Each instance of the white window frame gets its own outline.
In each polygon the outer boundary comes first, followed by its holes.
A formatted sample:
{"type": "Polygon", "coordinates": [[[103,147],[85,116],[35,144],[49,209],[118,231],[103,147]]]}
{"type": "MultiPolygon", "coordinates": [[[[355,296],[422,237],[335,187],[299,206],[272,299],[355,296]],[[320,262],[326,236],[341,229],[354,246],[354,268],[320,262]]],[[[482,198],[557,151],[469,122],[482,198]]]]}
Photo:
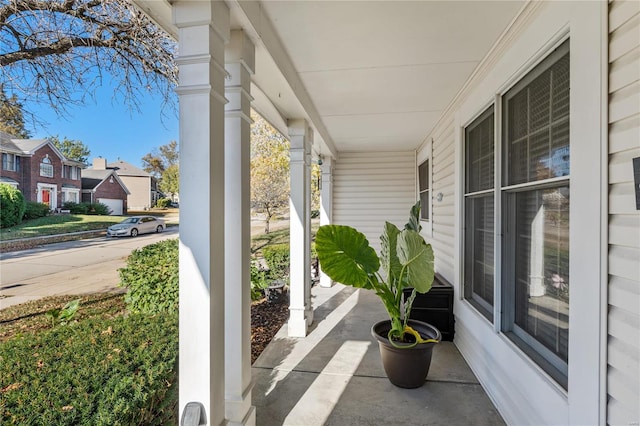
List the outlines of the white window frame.
{"type": "Polygon", "coordinates": [[[2,153],[2,164],[3,170],[8,171],[15,172],[19,171],[19,159],[20,157],[15,154],[7,153],[2,153]],[[12,160],[10,163],[9,158],[12,158],[13,162],[12,160]],[[7,167],[11,164],[12,167],[7,167]],[[6,162],[5,160],[6,157],[6,162]],[[4,167],[7,166],[6,168],[4,167]]]}
{"type": "Polygon", "coordinates": [[[63,188],[62,189],[62,203],[72,201],[78,203],[82,202],[81,201],[80,189],[63,188]],[[75,194],[75,201],[71,200],[68,199],[69,195],[70,194],[75,194]]]}
{"type": "MultiPolygon", "coordinates": [[[[515,315],[516,307],[507,303],[505,297],[515,298],[515,284],[511,282],[515,264],[515,248],[508,245],[509,243],[505,241],[506,233],[503,229],[507,215],[511,216],[516,214],[514,210],[505,211],[509,203],[506,198],[513,199],[516,193],[522,191],[526,192],[558,187],[566,185],[570,187],[570,175],[537,180],[528,179],[527,182],[511,184],[505,181],[495,193],[502,201],[502,211],[496,211],[503,235],[501,255],[502,263],[502,279],[499,283],[502,299],[496,302],[502,304],[501,315],[501,327],[503,332],[526,352],[532,359],[566,389],[567,383],[568,365],[549,350],[539,341],[516,324],[515,315]],[[511,273],[504,273],[508,269],[511,273]]],[[[567,54],[571,56],[567,41],[556,48],[566,47],[566,49],[552,51],[540,63],[546,63],[543,69],[535,68],[529,71],[519,79],[510,90],[516,87],[524,88],[552,67],[567,54]]],[[[502,130],[501,139],[495,144],[500,150],[502,156],[506,151],[504,129],[509,125],[502,117],[496,117],[502,130]]],[[[505,164],[496,162],[496,172],[501,173],[504,181],[505,164]]],[[[503,112],[507,93],[500,97],[503,112]]],[[[569,141],[570,151],[572,144],[571,137],[569,141]]],[[[580,285],[572,280],[573,285],[580,285]]],[[[569,311],[569,321],[571,321],[571,315],[569,311]]],[[[572,246],[571,241],[568,246],[572,246]]],[[[571,231],[571,222],[569,227],[571,231]]]]}
{"type": "MultiPolygon", "coordinates": [[[[456,148],[456,177],[454,271],[453,281],[456,288],[456,340],[459,348],[508,423],[534,422],[541,424],[597,424],[606,420],[606,355],[607,351],[606,318],[607,261],[607,163],[606,146],[608,101],[607,96],[607,4],[585,3],[578,8],[566,3],[547,2],[527,4],[527,9],[534,9],[535,13],[525,15],[514,33],[500,45],[496,55],[484,62],[453,112],[456,148]],[[571,317],[569,343],[568,390],[563,389],[519,348],[500,331],[500,308],[497,304],[494,312],[495,324],[491,324],[462,297],[462,189],[463,136],[464,127],[489,101],[500,97],[566,39],[570,37],[570,75],[571,96],[570,105],[571,170],[570,245],[571,256],[570,275],[573,284],[570,297],[571,317]]],[[[501,258],[500,235],[496,234],[496,260],[501,258]]],[[[496,286],[495,300],[500,300],[499,286],[496,286]]],[[[496,117],[501,116],[500,105],[496,105],[496,117]]],[[[499,174],[496,174],[496,187],[500,187],[499,174]]],[[[495,137],[502,139],[498,125],[495,137]]],[[[501,278],[499,264],[495,280],[501,278]]],[[[498,198],[496,212],[502,211],[498,198]]]]}
{"type": "Polygon", "coordinates": [[[63,178],[71,180],[78,180],[79,172],[79,167],[74,166],[70,165],[63,165],[63,178]]]}
{"type": "Polygon", "coordinates": [[[415,176],[416,188],[416,200],[420,200],[421,191],[420,190],[420,178],[419,169],[421,165],[428,161],[428,190],[429,194],[428,198],[429,202],[425,205],[421,205],[421,210],[426,210],[428,213],[428,219],[419,219],[422,227],[422,233],[428,237],[432,237],[433,223],[433,207],[434,203],[439,202],[434,195],[433,180],[433,157],[432,152],[433,144],[433,140],[428,140],[416,154],[415,176]]]}
{"type": "Polygon", "coordinates": [[[44,177],[53,178],[54,176],[54,168],[50,158],[49,159],[48,154],[41,160],[40,165],[40,176],[44,177]]]}
{"type": "Polygon", "coordinates": [[[428,203],[421,204],[420,222],[431,222],[431,209],[431,195],[432,191],[431,186],[431,171],[432,163],[430,159],[426,159],[419,164],[418,165],[418,199],[422,201],[422,194],[426,194],[428,203]],[[421,188],[420,170],[426,162],[426,178],[427,188],[425,189],[421,188]]]}
{"type": "MultiPolygon", "coordinates": [[[[552,380],[566,389],[568,380],[561,375],[568,375],[568,365],[560,366],[551,353],[536,340],[528,335],[516,325],[513,316],[516,307],[505,305],[504,297],[512,291],[513,284],[507,281],[511,277],[504,275],[505,267],[512,267],[513,255],[510,246],[506,248],[502,229],[505,216],[512,213],[503,210],[505,197],[514,190],[521,190],[529,188],[538,188],[565,182],[570,186],[570,176],[566,176],[506,186],[502,183],[505,170],[502,160],[505,149],[502,130],[506,124],[502,117],[504,97],[509,90],[504,90],[495,98],[494,116],[494,185],[492,189],[480,193],[492,193],[494,198],[494,303],[492,307],[485,303],[479,306],[473,300],[465,299],[469,304],[492,323],[497,331],[505,335],[515,344],[540,368],[553,370],[553,374],[547,373],[552,380]],[[484,312],[488,308],[494,309],[492,313],[484,312]],[[511,259],[505,263],[506,258],[511,259]]],[[[467,196],[465,192],[466,153],[467,143],[465,139],[466,130],[480,117],[488,112],[488,107],[481,110],[463,129],[462,152],[463,158],[462,175],[463,198],[461,210],[462,223],[465,223],[465,200],[467,196]]],[[[541,73],[533,74],[533,65],[510,85],[509,89],[519,85],[526,86],[541,73]]],[[[552,60],[552,64],[545,68],[541,72],[548,70],[564,53],[554,51],[564,43],[564,39],[537,62],[552,60]]],[[[461,235],[462,256],[461,261],[462,278],[464,281],[464,264],[465,230],[461,235]]],[[[463,291],[466,284],[463,280],[463,291]]],[[[566,53],[571,54],[569,49],[566,53]]]]}
{"type": "Polygon", "coordinates": [[[499,285],[497,278],[498,272],[496,268],[497,259],[495,248],[498,240],[495,235],[498,212],[496,209],[496,199],[499,198],[496,194],[496,176],[500,169],[496,168],[495,161],[499,144],[498,135],[496,131],[496,119],[497,109],[495,103],[491,102],[483,108],[463,127],[462,148],[462,153],[463,159],[461,168],[462,178],[462,192],[463,196],[461,210],[462,224],[466,223],[466,201],[468,197],[492,194],[494,203],[494,221],[493,225],[494,237],[494,248],[493,253],[494,263],[493,284],[494,298],[493,305],[479,298],[467,298],[465,295],[466,290],[464,281],[465,271],[465,233],[461,232],[461,245],[462,249],[461,264],[461,272],[463,281],[463,285],[461,289],[461,296],[470,304],[490,323],[494,323],[495,313],[495,306],[500,303],[496,296],[496,289],[499,285]],[[467,166],[466,162],[467,156],[466,147],[467,149],[466,133],[468,128],[484,115],[493,115],[494,137],[494,180],[491,189],[482,189],[477,191],[467,192],[466,185],[466,170],[467,166]]]}

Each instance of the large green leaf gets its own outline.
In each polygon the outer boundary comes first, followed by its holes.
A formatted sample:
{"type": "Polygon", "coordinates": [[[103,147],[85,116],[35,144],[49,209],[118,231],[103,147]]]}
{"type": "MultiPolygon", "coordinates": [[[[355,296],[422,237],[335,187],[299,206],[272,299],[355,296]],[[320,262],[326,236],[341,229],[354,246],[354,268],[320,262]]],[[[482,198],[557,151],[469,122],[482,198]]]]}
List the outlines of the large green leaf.
{"type": "Polygon", "coordinates": [[[381,243],[381,261],[382,267],[387,273],[387,284],[389,285],[398,278],[402,267],[397,255],[397,238],[400,232],[400,231],[393,223],[386,222],[385,224],[384,231],[380,237],[381,243]]]}
{"type": "Polygon", "coordinates": [[[417,232],[420,232],[422,228],[420,220],[421,203],[419,199],[414,206],[410,209],[410,215],[409,222],[405,225],[404,229],[409,230],[413,230],[417,232]]]}
{"type": "Polygon", "coordinates": [[[375,273],[380,267],[380,261],[375,251],[370,245],[364,234],[351,227],[339,225],[327,225],[319,227],[316,237],[316,250],[322,271],[334,281],[356,287],[371,289],[372,287],[368,279],[369,275],[375,273]]]}
{"type": "Polygon", "coordinates": [[[434,277],[434,259],[432,247],[425,242],[423,238],[419,233],[412,230],[403,230],[398,237],[397,250],[400,263],[405,267],[406,281],[409,286],[415,288],[418,293],[427,293],[431,288],[434,277]]]}

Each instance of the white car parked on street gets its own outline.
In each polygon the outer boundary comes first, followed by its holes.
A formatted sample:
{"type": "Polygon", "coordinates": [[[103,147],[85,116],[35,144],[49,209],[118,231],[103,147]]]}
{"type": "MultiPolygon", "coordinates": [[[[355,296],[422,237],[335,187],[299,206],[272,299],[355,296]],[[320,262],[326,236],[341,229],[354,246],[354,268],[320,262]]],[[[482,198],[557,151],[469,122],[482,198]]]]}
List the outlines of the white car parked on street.
{"type": "Polygon", "coordinates": [[[136,237],[137,235],[147,233],[162,232],[165,228],[165,223],[164,219],[159,218],[152,216],[133,216],[125,219],[120,223],[107,227],[107,237],[126,236],[136,237]]]}

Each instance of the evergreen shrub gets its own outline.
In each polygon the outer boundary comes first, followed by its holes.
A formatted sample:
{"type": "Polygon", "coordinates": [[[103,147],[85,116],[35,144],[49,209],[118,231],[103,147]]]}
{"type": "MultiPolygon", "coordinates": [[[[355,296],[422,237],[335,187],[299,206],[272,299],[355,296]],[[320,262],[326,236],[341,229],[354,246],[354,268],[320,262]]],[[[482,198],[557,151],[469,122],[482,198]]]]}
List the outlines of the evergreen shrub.
{"type": "Polygon", "coordinates": [[[48,205],[43,203],[28,201],[26,204],[26,208],[23,217],[24,220],[34,219],[47,216],[50,213],[50,209],[48,205]]]}
{"type": "Polygon", "coordinates": [[[71,214],[87,214],[89,203],[64,202],[62,207],[63,209],[68,210],[69,210],[71,214]]]}
{"type": "Polygon", "coordinates": [[[167,198],[161,198],[157,200],[156,205],[157,208],[166,208],[170,205],[171,201],[171,199],[167,198]]]}
{"type": "Polygon", "coordinates": [[[120,281],[119,286],[129,288],[124,300],[132,312],[154,313],[169,312],[177,312],[178,308],[179,275],[178,270],[178,239],[171,239],[155,243],[133,251],[127,259],[125,268],[119,269],[120,281]]]}
{"type": "Polygon", "coordinates": [[[0,227],[3,228],[14,226],[20,223],[24,214],[26,207],[24,196],[18,189],[8,184],[0,183],[0,227]]]}
{"type": "Polygon", "coordinates": [[[92,215],[110,215],[112,211],[111,210],[108,206],[102,203],[94,203],[89,205],[87,210],[87,214],[92,215]]]}
{"type": "Polygon", "coordinates": [[[262,253],[270,270],[270,277],[274,279],[281,279],[289,276],[290,260],[290,253],[289,244],[276,244],[265,247],[262,249],[262,253]]]}

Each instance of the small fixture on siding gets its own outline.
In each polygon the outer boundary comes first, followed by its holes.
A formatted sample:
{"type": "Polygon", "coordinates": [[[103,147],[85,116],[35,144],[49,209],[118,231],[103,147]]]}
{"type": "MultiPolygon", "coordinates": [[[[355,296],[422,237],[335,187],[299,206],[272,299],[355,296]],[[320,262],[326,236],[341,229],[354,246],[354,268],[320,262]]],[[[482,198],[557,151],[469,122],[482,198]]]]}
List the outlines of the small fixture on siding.
{"type": "Polygon", "coordinates": [[[440,202],[443,200],[443,193],[441,192],[439,192],[436,196],[437,201],[440,202]]]}
{"type": "Polygon", "coordinates": [[[640,210],[640,157],[637,157],[632,160],[633,168],[634,180],[635,190],[636,206],[636,210],[640,210]]]}

